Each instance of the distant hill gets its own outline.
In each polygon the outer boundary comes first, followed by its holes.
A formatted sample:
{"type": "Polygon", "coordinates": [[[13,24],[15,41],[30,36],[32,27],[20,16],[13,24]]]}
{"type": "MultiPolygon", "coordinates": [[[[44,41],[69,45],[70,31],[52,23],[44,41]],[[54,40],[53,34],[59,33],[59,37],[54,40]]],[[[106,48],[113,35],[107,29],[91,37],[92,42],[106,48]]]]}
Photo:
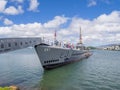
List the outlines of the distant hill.
{"type": "Polygon", "coordinates": [[[89,46],[86,48],[92,49],[96,49],[96,47],[90,46],[89,46]]]}
{"type": "Polygon", "coordinates": [[[111,44],[98,46],[99,47],[104,47],[113,46],[120,45],[120,43],[116,43],[118,44],[111,44]]]}

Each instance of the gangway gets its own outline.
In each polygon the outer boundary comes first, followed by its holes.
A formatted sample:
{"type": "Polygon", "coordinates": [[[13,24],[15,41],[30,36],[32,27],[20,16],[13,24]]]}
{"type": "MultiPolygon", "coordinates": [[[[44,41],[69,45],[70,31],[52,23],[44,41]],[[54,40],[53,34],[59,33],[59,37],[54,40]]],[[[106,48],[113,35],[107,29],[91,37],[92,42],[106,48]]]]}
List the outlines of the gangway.
{"type": "Polygon", "coordinates": [[[34,47],[34,46],[42,43],[42,39],[40,37],[38,38],[1,38],[0,41],[0,54],[3,53],[16,50],[19,49],[30,47],[34,47]]]}

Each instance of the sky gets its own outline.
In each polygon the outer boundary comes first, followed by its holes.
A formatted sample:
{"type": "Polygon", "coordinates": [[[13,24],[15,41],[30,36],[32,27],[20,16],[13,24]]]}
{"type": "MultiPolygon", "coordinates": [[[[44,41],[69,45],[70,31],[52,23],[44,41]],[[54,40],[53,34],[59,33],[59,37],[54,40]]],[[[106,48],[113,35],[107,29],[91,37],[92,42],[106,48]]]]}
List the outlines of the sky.
{"type": "Polygon", "coordinates": [[[0,38],[17,37],[45,37],[46,40],[53,40],[54,38],[54,33],[56,30],[57,34],[57,38],[59,41],[68,42],[74,43],[74,44],[79,42],[79,31],[81,26],[83,43],[88,46],[96,46],[110,44],[116,43],[120,43],[120,0],[0,0],[0,38]]]}

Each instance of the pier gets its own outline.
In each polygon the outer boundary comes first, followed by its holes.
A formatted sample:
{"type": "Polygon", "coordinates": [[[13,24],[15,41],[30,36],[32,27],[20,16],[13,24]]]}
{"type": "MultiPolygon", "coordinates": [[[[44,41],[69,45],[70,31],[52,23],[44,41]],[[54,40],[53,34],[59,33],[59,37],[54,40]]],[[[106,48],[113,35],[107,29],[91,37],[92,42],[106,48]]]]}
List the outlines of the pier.
{"type": "Polygon", "coordinates": [[[43,42],[44,42],[40,37],[38,38],[1,38],[0,41],[0,53],[3,53],[13,51],[19,49],[21,49],[29,47],[34,47],[34,46],[42,43],[43,42]]]}

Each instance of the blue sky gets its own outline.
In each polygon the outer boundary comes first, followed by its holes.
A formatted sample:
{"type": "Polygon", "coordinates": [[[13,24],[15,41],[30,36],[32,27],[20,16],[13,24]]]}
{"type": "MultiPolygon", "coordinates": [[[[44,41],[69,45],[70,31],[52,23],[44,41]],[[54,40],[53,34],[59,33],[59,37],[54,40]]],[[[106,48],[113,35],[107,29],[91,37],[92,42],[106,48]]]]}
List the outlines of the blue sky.
{"type": "Polygon", "coordinates": [[[63,37],[65,37],[67,41],[72,41],[73,43],[78,42],[78,37],[79,27],[82,27],[83,37],[84,43],[87,45],[99,45],[113,43],[118,43],[120,40],[116,38],[120,38],[120,27],[116,26],[120,24],[119,20],[120,18],[120,0],[59,0],[61,1],[55,0],[0,0],[0,37],[7,37],[28,36],[41,36],[52,37],[53,34],[55,29],[57,29],[58,35],[58,39],[63,40],[62,36],[63,37]],[[103,37],[106,37],[107,42],[106,43],[103,37]],[[19,30],[19,35],[18,33],[19,30]]]}
{"type": "MultiPolygon", "coordinates": [[[[1,16],[7,17],[13,21],[15,22],[13,23],[19,24],[23,23],[38,22],[43,22],[43,23],[48,21],[49,20],[53,19],[54,17],[59,15],[63,15],[67,17],[72,17],[76,16],[86,19],[90,19],[90,20],[95,18],[102,14],[108,14],[115,10],[120,10],[120,5],[119,7],[120,1],[120,0],[68,0],[70,1],[66,0],[59,0],[61,1],[55,0],[50,0],[52,1],[46,0],[38,0],[39,6],[37,8],[38,11],[28,11],[29,5],[30,0],[22,0],[25,1],[21,4],[20,2],[19,5],[22,5],[24,12],[24,13],[17,15],[8,15],[0,13],[0,17],[1,16]],[[90,6],[87,5],[93,1],[97,3],[94,6],[94,4],[90,6]]],[[[8,2],[6,6],[6,7],[10,7],[8,6],[12,5],[17,7],[18,4],[15,4],[18,2],[9,2],[12,0],[8,0],[8,2]]],[[[2,22],[0,25],[3,25],[2,22]]]]}

